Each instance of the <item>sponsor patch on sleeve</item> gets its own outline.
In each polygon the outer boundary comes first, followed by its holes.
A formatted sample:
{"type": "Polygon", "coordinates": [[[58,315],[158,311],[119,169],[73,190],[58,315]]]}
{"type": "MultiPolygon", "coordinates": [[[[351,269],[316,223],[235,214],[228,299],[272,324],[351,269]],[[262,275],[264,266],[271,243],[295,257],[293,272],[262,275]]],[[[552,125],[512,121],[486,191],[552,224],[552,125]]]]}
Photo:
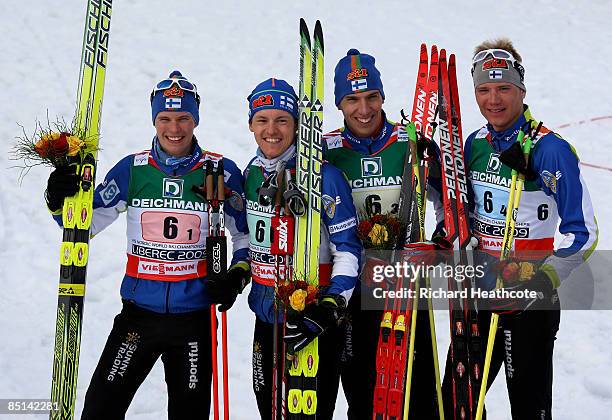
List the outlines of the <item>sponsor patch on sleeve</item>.
{"type": "Polygon", "coordinates": [[[357,218],[353,217],[341,223],[329,226],[328,229],[331,235],[351,228],[355,226],[356,226],[356,219],[357,218]]]}
{"type": "Polygon", "coordinates": [[[107,183],[104,189],[100,191],[101,198],[105,205],[109,205],[113,200],[119,193],[120,191],[114,179],[107,183]]]}
{"type": "Polygon", "coordinates": [[[133,165],[136,166],[143,166],[148,164],[149,154],[148,152],[144,152],[146,153],[141,153],[134,156],[134,161],[133,165]]]}

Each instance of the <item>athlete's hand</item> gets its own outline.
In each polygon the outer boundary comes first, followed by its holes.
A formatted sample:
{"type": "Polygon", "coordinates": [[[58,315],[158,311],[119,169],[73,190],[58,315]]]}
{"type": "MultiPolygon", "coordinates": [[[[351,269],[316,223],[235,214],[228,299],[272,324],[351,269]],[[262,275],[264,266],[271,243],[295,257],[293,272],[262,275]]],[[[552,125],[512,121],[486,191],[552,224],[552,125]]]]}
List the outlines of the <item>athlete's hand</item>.
{"type": "Polygon", "coordinates": [[[303,313],[299,316],[292,319],[288,318],[286,322],[284,340],[289,354],[294,354],[305,347],[318,336],[328,329],[337,325],[346,306],[345,299],[339,295],[329,295],[324,297],[318,303],[314,303],[306,307],[303,313]]]}
{"type": "Polygon", "coordinates": [[[59,166],[49,175],[47,187],[45,194],[45,199],[48,207],[52,212],[56,212],[62,208],[65,198],[75,195],[79,190],[79,186],[80,176],[75,173],[75,166],[59,166]]]}
{"type": "Polygon", "coordinates": [[[238,294],[240,294],[249,282],[250,278],[250,272],[248,264],[245,262],[241,262],[231,267],[228,271],[225,280],[209,281],[207,284],[207,289],[208,295],[213,303],[219,304],[219,311],[224,312],[231,308],[235,302],[238,294]]]}
{"type": "Polygon", "coordinates": [[[535,292],[534,296],[507,297],[491,298],[489,301],[490,309],[494,312],[501,314],[519,313],[529,309],[535,309],[539,307],[546,310],[546,303],[550,302],[554,291],[553,284],[548,275],[541,271],[537,271],[530,280],[510,282],[503,287],[500,291],[507,292],[513,294],[525,295],[528,292],[535,292]]]}
{"type": "Polygon", "coordinates": [[[524,175],[527,181],[534,181],[539,175],[532,169],[531,158],[527,163],[526,161],[521,146],[518,142],[514,142],[509,148],[502,152],[499,156],[500,161],[509,167],[524,175]]]}

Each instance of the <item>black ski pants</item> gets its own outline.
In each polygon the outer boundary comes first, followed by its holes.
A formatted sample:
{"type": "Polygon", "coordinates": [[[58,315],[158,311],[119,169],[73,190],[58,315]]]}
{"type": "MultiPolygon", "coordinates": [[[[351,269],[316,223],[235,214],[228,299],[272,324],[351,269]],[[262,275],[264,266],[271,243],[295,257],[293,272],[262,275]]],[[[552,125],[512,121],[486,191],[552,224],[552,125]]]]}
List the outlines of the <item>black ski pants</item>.
{"type": "MultiPolygon", "coordinates": [[[[340,353],[343,342],[340,328],[327,329],[318,339],[319,366],[317,377],[317,412],[316,419],[321,420],[332,420],[339,386],[339,361],[340,353]]],[[[272,416],[272,393],[273,339],[273,324],[256,319],[254,334],[252,359],[253,379],[253,386],[260,415],[262,420],[270,420],[272,416]]],[[[279,332],[277,338],[278,349],[282,347],[282,325],[279,325],[279,332]]],[[[277,387],[280,393],[281,387],[280,382],[277,387]]]]}
{"type": "MultiPolygon", "coordinates": [[[[520,313],[500,316],[496,335],[487,387],[488,390],[499,372],[503,363],[505,366],[506,382],[513,420],[552,420],[553,349],[560,321],[560,310],[557,302],[556,310],[531,310],[520,313]]],[[[452,418],[452,397],[450,356],[448,356],[443,387],[445,406],[445,417],[452,418]]],[[[483,369],[491,312],[481,311],[478,316],[482,340],[483,369]]]]}
{"type": "MultiPolygon", "coordinates": [[[[381,323],[383,312],[378,310],[362,310],[360,292],[356,289],[348,305],[349,319],[345,326],[345,343],[342,355],[341,376],[342,384],[348,404],[347,419],[352,420],[368,420],[372,419],[374,391],[376,379],[376,356],[381,323]]],[[[428,310],[419,310],[417,317],[415,345],[409,412],[409,419],[438,419],[437,397],[435,389],[435,375],[428,310]]]]}
{"type": "Polygon", "coordinates": [[[92,378],[85,399],[81,420],[122,420],[137,390],[160,356],[163,362],[168,392],[168,419],[179,420],[190,418],[208,418],[210,409],[211,360],[210,310],[176,314],[162,314],[148,311],[125,301],[122,311],[116,316],[113,327],[92,378]]]}

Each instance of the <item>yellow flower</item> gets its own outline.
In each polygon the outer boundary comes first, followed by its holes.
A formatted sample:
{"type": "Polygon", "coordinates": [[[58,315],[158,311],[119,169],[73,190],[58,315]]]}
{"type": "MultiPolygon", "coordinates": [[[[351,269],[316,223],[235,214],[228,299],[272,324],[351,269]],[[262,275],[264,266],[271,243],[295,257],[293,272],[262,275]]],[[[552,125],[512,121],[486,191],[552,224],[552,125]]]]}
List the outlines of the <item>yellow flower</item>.
{"type": "Polygon", "coordinates": [[[84,144],[84,142],[79,138],[75,136],[69,136],[67,139],[69,147],[68,153],[68,156],[75,156],[81,149],[84,144]]]}
{"type": "Polygon", "coordinates": [[[303,311],[305,307],[305,301],[307,296],[307,292],[305,290],[300,289],[296,290],[295,290],[289,298],[289,302],[291,307],[295,310],[298,311],[303,311]]]}
{"type": "Polygon", "coordinates": [[[519,279],[522,281],[530,280],[534,275],[535,273],[534,264],[527,262],[521,262],[520,265],[520,270],[519,279]]]}
{"type": "Polygon", "coordinates": [[[382,245],[388,241],[388,233],[386,227],[375,222],[368,236],[371,241],[373,245],[382,245]]]}

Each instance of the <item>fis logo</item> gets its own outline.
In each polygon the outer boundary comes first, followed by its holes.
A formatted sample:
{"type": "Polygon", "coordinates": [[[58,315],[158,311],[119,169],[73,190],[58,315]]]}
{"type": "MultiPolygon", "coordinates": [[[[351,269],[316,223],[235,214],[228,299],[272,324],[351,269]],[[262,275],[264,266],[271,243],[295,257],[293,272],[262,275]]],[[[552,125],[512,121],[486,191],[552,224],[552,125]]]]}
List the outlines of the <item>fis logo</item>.
{"type": "Polygon", "coordinates": [[[382,176],[382,162],[381,157],[370,157],[366,158],[361,158],[361,167],[362,177],[371,177],[382,176]]]}
{"type": "Polygon", "coordinates": [[[179,199],[182,198],[183,192],[183,188],[184,180],[180,179],[164,178],[163,181],[163,197],[171,198],[175,198],[179,199]]]}
{"type": "Polygon", "coordinates": [[[541,173],[541,177],[543,181],[544,184],[555,194],[557,193],[557,182],[562,176],[562,172],[558,171],[554,174],[546,170],[541,173]]]}
{"type": "Polygon", "coordinates": [[[490,158],[487,165],[486,172],[494,174],[499,174],[502,165],[500,160],[499,159],[499,155],[498,153],[494,153],[490,155],[490,158]]]}

